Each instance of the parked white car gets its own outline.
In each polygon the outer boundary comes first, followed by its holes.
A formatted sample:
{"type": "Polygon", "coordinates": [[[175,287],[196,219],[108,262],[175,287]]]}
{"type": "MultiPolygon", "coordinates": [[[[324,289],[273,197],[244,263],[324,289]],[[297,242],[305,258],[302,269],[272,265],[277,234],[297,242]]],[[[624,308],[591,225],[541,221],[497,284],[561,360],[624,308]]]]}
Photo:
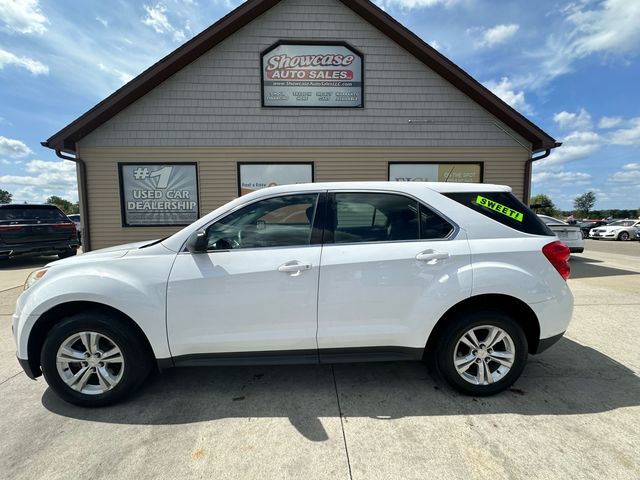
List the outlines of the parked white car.
{"type": "Polygon", "coordinates": [[[585,244],[582,232],[579,225],[571,225],[561,220],[545,215],[538,215],[541,219],[558,238],[569,247],[571,253],[583,253],[585,244]]]}
{"type": "Polygon", "coordinates": [[[640,228],[640,220],[619,220],[590,230],[589,237],[593,239],[600,239],[619,240],[624,241],[634,239],[637,229],[640,228]]]}
{"type": "Polygon", "coordinates": [[[153,367],[337,362],[428,359],[453,387],[470,395],[489,395],[505,389],[520,376],[529,353],[539,353],[561,338],[572,316],[573,298],[567,284],[569,251],[537,217],[510,193],[509,187],[484,184],[367,182],[291,185],[264,189],[236,199],[166,239],[104,249],[52,264],[29,275],[12,320],[18,359],[29,378],[43,375],[53,390],[68,402],[89,407],[116,402],[139,386],[153,367]]]}

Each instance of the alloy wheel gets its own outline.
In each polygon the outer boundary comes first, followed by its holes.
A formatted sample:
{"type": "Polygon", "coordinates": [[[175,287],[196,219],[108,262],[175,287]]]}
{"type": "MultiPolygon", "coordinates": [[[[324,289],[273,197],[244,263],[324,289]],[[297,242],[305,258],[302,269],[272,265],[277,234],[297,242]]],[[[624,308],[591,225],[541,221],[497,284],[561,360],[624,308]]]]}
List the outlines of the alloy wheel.
{"type": "Polygon", "coordinates": [[[76,391],[84,394],[93,395],[103,394],[115,388],[122,378],[125,366],[124,357],[121,350],[113,340],[104,334],[90,331],[82,331],[69,336],[59,347],[56,357],[56,364],[58,373],[67,386],[76,391]]]}
{"type": "Polygon", "coordinates": [[[474,326],[460,337],[454,350],[453,361],[458,374],[466,381],[474,385],[489,385],[497,382],[504,378],[512,369],[515,359],[515,348],[513,340],[506,331],[498,327],[490,325],[474,326]]]}

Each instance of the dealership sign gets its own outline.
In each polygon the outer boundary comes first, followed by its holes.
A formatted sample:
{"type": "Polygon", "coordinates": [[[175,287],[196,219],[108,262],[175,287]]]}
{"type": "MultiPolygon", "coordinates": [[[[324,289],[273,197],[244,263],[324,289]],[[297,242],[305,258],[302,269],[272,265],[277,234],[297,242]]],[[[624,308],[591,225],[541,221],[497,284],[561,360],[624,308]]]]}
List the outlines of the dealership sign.
{"type": "Polygon", "coordinates": [[[262,74],[263,106],[300,107],[363,107],[363,65],[362,56],[351,48],[341,44],[288,44],[279,43],[262,54],[262,74]]]}
{"type": "Polygon", "coordinates": [[[192,163],[134,164],[119,163],[122,218],[124,226],[154,226],[187,225],[198,219],[198,189],[196,165],[192,163]]]}

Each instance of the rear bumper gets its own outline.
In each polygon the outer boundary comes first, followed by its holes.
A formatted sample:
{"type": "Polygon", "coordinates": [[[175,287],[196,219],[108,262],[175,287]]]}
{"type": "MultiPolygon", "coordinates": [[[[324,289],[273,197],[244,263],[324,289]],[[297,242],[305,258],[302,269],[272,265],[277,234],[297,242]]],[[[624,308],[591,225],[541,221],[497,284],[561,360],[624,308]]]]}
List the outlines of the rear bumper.
{"type": "Polygon", "coordinates": [[[25,244],[11,245],[0,243],[0,256],[8,256],[12,257],[24,255],[35,255],[56,254],[71,249],[77,249],[79,245],[78,239],[74,237],[73,239],[68,239],[63,241],[35,242],[25,244]]]}

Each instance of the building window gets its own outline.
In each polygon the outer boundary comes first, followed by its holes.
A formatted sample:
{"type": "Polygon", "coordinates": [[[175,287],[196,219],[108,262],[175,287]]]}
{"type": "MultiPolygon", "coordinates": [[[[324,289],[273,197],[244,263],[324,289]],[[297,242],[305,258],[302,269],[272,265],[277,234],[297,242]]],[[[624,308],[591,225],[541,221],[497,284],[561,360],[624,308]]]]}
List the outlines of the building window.
{"type": "Polygon", "coordinates": [[[411,163],[389,162],[388,179],[391,181],[409,181],[442,182],[481,183],[483,180],[483,164],[480,162],[465,162],[455,163],[449,162],[435,163],[429,162],[411,163]]]}
{"type": "Polygon", "coordinates": [[[122,222],[123,227],[138,226],[178,226],[192,224],[199,216],[199,204],[197,167],[195,163],[118,163],[122,222]]]}
{"type": "Polygon", "coordinates": [[[309,183],[313,182],[313,163],[238,163],[238,194],[241,196],[254,191],[273,186],[290,184],[309,183]]]}

